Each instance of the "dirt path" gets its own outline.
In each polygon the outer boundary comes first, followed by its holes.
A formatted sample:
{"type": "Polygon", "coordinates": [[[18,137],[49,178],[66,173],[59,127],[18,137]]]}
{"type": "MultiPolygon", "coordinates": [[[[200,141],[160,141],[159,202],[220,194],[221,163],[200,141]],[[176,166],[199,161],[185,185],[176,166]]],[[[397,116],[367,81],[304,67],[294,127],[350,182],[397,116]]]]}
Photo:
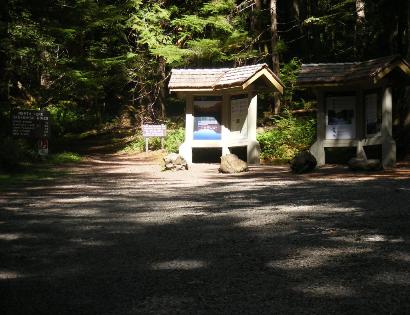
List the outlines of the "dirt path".
{"type": "Polygon", "coordinates": [[[399,314],[410,313],[410,168],[405,165],[394,171],[375,174],[352,174],[342,169],[326,168],[314,174],[299,176],[289,174],[286,167],[253,167],[249,173],[238,175],[218,175],[216,165],[196,165],[187,172],[161,172],[155,156],[92,155],[83,163],[72,168],[71,175],[54,181],[10,188],[0,193],[0,293],[2,314],[333,314],[399,314]]]}

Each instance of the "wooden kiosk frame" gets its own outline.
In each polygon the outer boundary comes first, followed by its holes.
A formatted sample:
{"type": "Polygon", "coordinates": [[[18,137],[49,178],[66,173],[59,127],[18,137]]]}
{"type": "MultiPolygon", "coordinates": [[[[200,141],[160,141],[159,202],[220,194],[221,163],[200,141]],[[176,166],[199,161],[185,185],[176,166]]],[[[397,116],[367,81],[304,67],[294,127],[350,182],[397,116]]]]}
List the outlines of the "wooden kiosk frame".
{"type": "Polygon", "coordinates": [[[325,164],[325,148],[338,147],[356,147],[356,156],[362,158],[366,158],[365,146],[381,145],[382,149],[381,161],[384,168],[394,167],[396,162],[396,144],[392,134],[393,88],[400,85],[408,85],[410,81],[410,64],[399,56],[395,55],[362,62],[348,63],[303,64],[297,79],[298,87],[312,88],[317,97],[318,104],[317,113],[317,139],[310,149],[317,160],[319,166],[325,164]]]}
{"type": "Polygon", "coordinates": [[[257,115],[257,91],[266,91],[283,93],[284,85],[276,75],[265,64],[256,65],[233,68],[205,69],[176,69],[172,70],[169,86],[170,92],[175,92],[179,98],[185,99],[186,103],[185,142],[179,147],[179,153],[185,158],[188,163],[192,163],[193,148],[222,148],[222,155],[230,154],[230,148],[239,147],[246,147],[247,157],[247,162],[251,164],[259,164],[260,146],[256,139],[257,115]]]}

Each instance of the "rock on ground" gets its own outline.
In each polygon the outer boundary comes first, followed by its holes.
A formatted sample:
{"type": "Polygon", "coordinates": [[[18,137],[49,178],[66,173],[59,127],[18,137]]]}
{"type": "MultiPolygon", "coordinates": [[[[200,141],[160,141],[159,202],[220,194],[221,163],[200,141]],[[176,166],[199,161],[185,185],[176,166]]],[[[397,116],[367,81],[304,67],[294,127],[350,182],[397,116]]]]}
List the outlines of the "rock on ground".
{"type": "Polygon", "coordinates": [[[188,165],[185,159],[180,155],[175,153],[171,153],[164,157],[164,164],[165,170],[186,170],[188,169],[188,165]]]}
{"type": "Polygon", "coordinates": [[[358,171],[375,171],[380,170],[383,168],[379,159],[367,159],[354,157],[348,161],[348,165],[351,170],[358,171]]]}
{"type": "Polygon", "coordinates": [[[240,159],[239,159],[237,155],[233,154],[229,154],[221,157],[221,162],[219,170],[219,172],[224,173],[237,173],[244,172],[248,171],[248,167],[247,163],[240,159]]]}
{"type": "Polygon", "coordinates": [[[299,153],[291,160],[290,165],[292,172],[297,174],[306,173],[312,171],[316,168],[317,162],[315,157],[308,151],[304,151],[299,153]]]}

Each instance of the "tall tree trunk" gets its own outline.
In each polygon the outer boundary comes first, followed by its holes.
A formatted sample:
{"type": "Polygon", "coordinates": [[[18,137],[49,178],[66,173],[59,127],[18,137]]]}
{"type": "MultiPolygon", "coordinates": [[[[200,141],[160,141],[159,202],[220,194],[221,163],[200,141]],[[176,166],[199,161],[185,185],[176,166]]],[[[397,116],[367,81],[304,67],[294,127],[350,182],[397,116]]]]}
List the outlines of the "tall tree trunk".
{"type": "MultiPolygon", "coordinates": [[[[410,154],[410,86],[405,87],[404,106],[404,113],[403,117],[404,117],[402,125],[403,125],[403,136],[404,142],[406,147],[404,148],[406,152],[404,153],[410,154]]],[[[407,53],[406,57],[407,61],[410,61],[410,3],[408,2],[406,3],[407,7],[407,18],[406,33],[407,37],[406,39],[407,49],[407,53]]]]}
{"type": "Polygon", "coordinates": [[[166,73],[166,66],[164,58],[160,58],[159,65],[160,76],[159,91],[159,99],[158,97],[160,107],[161,115],[161,119],[164,120],[166,115],[166,109],[165,105],[166,97],[166,87],[165,82],[167,78],[166,73]]]}
{"type": "MultiPolygon", "coordinates": [[[[313,25],[311,34],[313,37],[313,60],[322,62],[323,60],[323,48],[321,44],[321,37],[320,39],[321,32],[318,26],[314,25],[313,25]]],[[[312,16],[316,17],[319,15],[318,4],[318,0],[310,0],[310,16],[312,16]]]]}
{"type": "Polygon", "coordinates": [[[406,1],[400,0],[399,4],[398,4],[402,9],[398,11],[398,30],[397,43],[397,47],[398,53],[405,57],[407,52],[407,40],[408,34],[407,30],[408,16],[408,1],[406,1]]]}
{"type": "Polygon", "coordinates": [[[410,5],[408,1],[407,3],[407,24],[406,28],[407,40],[406,39],[407,47],[407,56],[406,54],[407,61],[410,61],[410,5]]]}
{"type": "Polygon", "coordinates": [[[389,48],[390,54],[394,54],[398,53],[398,39],[397,41],[399,30],[399,19],[397,15],[393,16],[390,18],[393,20],[391,30],[390,28],[389,36],[388,41],[389,39],[389,48]]]}
{"type": "Polygon", "coordinates": [[[279,74],[279,55],[277,51],[278,35],[277,14],[277,0],[270,0],[270,4],[271,26],[271,38],[272,60],[272,67],[273,71],[275,74],[279,74]]]}
{"type": "MultiPolygon", "coordinates": [[[[277,50],[278,36],[277,12],[277,0],[270,0],[270,4],[271,26],[271,42],[272,64],[272,69],[275,74],[279,75],[279,55],[277,50]]],[[[280,100],[279,93],[275,92],[274,95],[274,113],[279,114],[281,108],[281,104],[280,100]]]]}
{"type": "Polygon", "coordinates": [[[357,25],[361,25],[364,23],[365,19],[365,0],[356,0],[356,23],[357,25]]]}
{"type": "Polygon", "coordinates": [[[361,56],[361,55],[363,51],[362,46],[363,48],[363,37],[365,21],[365,0],[356,0],[356,21],[354,39],[354,54],[356,59],[361,56]]]}
{"type": "Polygon", "coordinates": [[[257,35],[261,28],[260,24],[260,15],[262,7],[262,1],[260,0],[254,0],[255,5],[254,8],[251,18],[251,30],[253,33],[257,35]]]}
{"type": "Polygon", "coordinates": [[[8,61],[7,44],[9,40],[8,35],[8,31],[10,19],[8,4],[8,1],[4,1],[6,2],[0,6],[0,36],[1,40],[0,45],[0,105],[8,103],[9,93],[9,78],[7,68],[8,61]]]}
{"type": "Polygon", "coordinates": [[[300,20],[300,0],[292,0],[292,15],[295,20],[299,22],[300,20]]]}
{"type": "Polygon", "coordinates": [[[310,45],[308,44],[309,40],[309,32],[307,28],[303,26],[303,21],[307,19],[308,15],[308,8],[307,1],[300,1],[299,6],[299,17],[301,22],[300,25],[300,30],[302,38],[301,37],[300,55],[301,59],[302,59],[306,62],[310,62],[310,45]]]}
{"type": "Polygon", "coordinates": [[[262,0],[254,0],[255,5],[254,8],[251,18],[251,25],[250,25],[253,36],[256,40],[256,44],[255,46],[258,50],[261,56],[265,53],[264,44],[260,43],[262,35],[264,31],[261,21],[262,5],[262,0]]]}

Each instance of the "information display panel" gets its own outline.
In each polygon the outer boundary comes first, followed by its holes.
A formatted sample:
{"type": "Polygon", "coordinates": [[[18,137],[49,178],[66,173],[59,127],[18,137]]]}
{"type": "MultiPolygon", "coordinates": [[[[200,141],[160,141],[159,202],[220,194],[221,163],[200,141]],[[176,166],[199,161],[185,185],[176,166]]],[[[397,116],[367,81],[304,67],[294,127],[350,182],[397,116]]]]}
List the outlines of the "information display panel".
{"type": "Polygon", "coordinates": [[[326,139],[355,139],[356,135],[356,96],[331,96],[326,98],[326,139]]]}
{"type": "Polygon", "coordinates": [[[206,96],[204,97],[195,97],[193,102],[194,112],[194,125],[193,140],[221,140],[221,120],[222,100],[222,96],[206,96]]]}
{"type": "Polygon", "coordinates": [[[247,95],[236,95],[231,97],[231,138],[247,138],[247,121],[249,102],[247,95]]]}

